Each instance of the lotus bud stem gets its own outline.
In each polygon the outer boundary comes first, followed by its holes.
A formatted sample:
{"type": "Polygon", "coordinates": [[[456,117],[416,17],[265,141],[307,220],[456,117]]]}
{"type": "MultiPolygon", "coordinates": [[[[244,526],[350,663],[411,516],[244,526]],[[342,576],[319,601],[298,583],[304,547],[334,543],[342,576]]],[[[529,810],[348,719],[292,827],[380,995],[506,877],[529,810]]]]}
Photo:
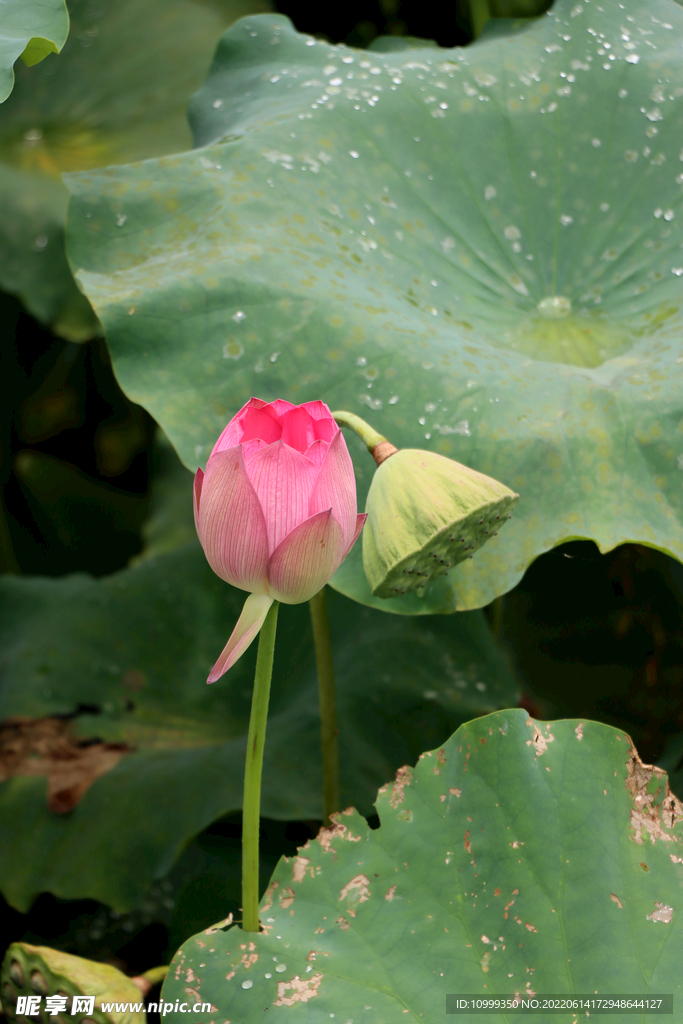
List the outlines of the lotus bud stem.
{"type": "Polygon", "coordinates": [[[337,411],[332,414],[339,427],[345,426],[353,429],[365,444],[378,466],[399,450],[360,417],[355,414],[345,411],[337,411]]]}

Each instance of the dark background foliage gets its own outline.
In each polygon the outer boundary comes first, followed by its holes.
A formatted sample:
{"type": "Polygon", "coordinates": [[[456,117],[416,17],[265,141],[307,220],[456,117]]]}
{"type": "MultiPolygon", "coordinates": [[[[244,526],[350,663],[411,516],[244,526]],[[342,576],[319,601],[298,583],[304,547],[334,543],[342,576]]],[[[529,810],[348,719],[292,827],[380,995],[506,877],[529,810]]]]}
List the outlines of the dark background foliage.
{"type": "MultiPolygon", "coordinates": [[[[129,402],[116,383],[102,338],[79,345],[56,337],[33,320],[14,297],[0,294],[0,567],[4,572],[57,576],[81,570],[100,577],[125,566],[142,548],[140,529],[146,517],[150,487],[159,464],[154,422],[145,411],[129,402]]],[[[486,610],[509,664],[525,690],[524,705],[542,718],[582,716],[607,722],[630,732],[645,762],[661,760],[675,776],[683,752],[678,737],[683,730],[683,625],[683,567],[656,551],[632,543],[602,555],[591,541],[566,544],[538,558],[515,589],[486,610]]],[[[132,974],[166,961],[186,936],[239,906],[239,815],[232,815],[209,828],[192,843],[168,877],[153,886],[147,898],[130,914],[119,916],[95,901],[62,902],[46,892],[25,916],[0,903],[0,947],[19,938],[114,963],[132,974]]],[[[302,0],[280,0],[276,9],[290,17],[298,29],[337,42],[366,47],[378,34],[409,35],[435,40],[441,46],[465,45],[472,39],[472,13],[467,0],[431,5],[417,0],[360,0],[312,7],[302,0]]],[[[319,822],[264,822],[262,827],[263,885],[281,853],[290,853],[318,829],[319,822]]],[[[540,13],[546,6],[527,0],[499,0],[491,8],[497,16],[522,16],[540,13]]]]}

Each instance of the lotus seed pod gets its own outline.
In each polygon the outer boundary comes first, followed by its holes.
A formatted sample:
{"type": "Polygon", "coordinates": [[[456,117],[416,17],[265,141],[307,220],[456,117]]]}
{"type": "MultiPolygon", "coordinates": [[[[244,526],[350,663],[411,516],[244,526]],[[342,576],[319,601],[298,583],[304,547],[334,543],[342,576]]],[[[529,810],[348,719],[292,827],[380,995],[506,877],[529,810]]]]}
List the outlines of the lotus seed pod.
{"type": "Polygon", "coordinates": [[[145,1024],[145,1014],[139,979],[133,980],[111,965],[95,962],[48,947],[34,946],[24,942],[17,942],[10,945],[0,968],[0,989],[7,1018],[31,1021],[30,1010],[26,1013],[16,1012],[19,998],[37,998],[44,1009],[42,1013],[37,1010],[33,1019],[65,1024],[69,1021],[79,1024],[89,1020],[94,1024],[145,1024]]]}
{"type": "Polygon", "coordinates": [[[474,554],[485,542],[495,536],[503,523],[510,518],[519,496],[500,482],[452,460],[428,451],[403,449],[381,462],[372,480],[366,506],[368,516],[363,536],[363,564],[373,595],[383,598],[397,597],[413,590],[420,594],[431,579],[447,573],[453,566],[474,554]]]}

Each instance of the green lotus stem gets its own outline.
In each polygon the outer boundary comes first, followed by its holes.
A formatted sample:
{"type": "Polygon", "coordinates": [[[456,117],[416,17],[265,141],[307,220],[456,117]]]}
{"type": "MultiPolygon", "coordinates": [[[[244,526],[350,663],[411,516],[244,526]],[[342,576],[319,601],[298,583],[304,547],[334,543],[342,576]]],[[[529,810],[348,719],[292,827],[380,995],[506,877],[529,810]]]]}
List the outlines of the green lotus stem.
{"type": "Polygon", "coordinates": [[[318,680],[319,701],[321,724],[321,741],[323,772],[323,823],[327,828],[331,823],[331,814],[340,810],[340,785],[339,752],[334,672],[326,602],[325,587],[309,601],[318,680]]]}
{"type": "Polygon", "coordinates": [[[246,931],[259,932],[259,841],[261,785],[263,758],[279,601],[273,601],[260,632],[247,744],[244,785],[242,832],[242,929],[246,931]]]}
{"type": "Polygon", "coordinates": [[[470,13],[474,38],[477,39],[481,34],[485,24],[491,18],[491,14],[488,0],[470,0],[470,13]]]}
{"type": "Polygon", "coordinates": [[[168,971],[168,966],[161,966],[152,968],[140,975],[131,978],[131,980],[145,998],[154,986],[164,981],[168,971]]]}
{"type": "Polygon", "coordinates": [[[334,419],[340,427],[346,426],[354,430],[367,446],[370,451],[379,444],[387,442],[387,439],[380,434],[365,421],[360,417],[355,414],[344,411],[336,411],[332,413],[334,419]]]}
{"type": "Polygon", "coordinates": [[[140,976],[150,983],[152,987],[160,982],[164,980],[169,969],[168,965],[164,966],[160,966],[147,970],[140,976]]]}
{"type": "Polygon", "coordinates": [[[378,465],[398,450],[384,437],[380,434],[364,420],[355,414],[345,411],[337,411],[332,413],[334,419],[340,427],[346,426],[354,430],[365,444],[378,465]]]}

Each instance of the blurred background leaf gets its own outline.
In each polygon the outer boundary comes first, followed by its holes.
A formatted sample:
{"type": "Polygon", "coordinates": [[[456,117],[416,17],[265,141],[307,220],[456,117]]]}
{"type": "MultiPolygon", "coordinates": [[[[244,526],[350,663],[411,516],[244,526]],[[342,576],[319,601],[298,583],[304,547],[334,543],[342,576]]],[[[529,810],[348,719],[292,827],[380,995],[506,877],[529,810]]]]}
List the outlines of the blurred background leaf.
{"type": "Polygon", "coordinates": [[[62,49],[69,30],[69,17],[64,0],[0,0],[0,102],[4,101],[11,92],[14,81],[13,65],[20,56],[28,67],[38,63],[51,53],[57,53],[62,49]]]}
{"type": "MultiPolygon", "coordinates": [[[[0,785],[0,820],[5,838],[0,853],[0,886],[11,904],[23,910],[44,889],[66,898],[93,897],[121,911],[129,908],[155,878],[162,878],[194,835],[241,804],[243,763],[256,649],[255,645],[220,683],[209,688],[204,681],[241,610],[245,594],[229,587],[211,572],[197,541],[98,581],[83,575],[54,580],[6,576],[1,579],[0,718],[6,720],[5,782],[0,785]],[[59,772],[59,752],[42,746],[43,776],[27,755],[16,765],[16,731],[45,728],[44,718],[69,723],[71,759],[94,745],[124,745],[116,764],[94,781],[66,815],[48,810],[45,773],[59,772]]],[[[519,693],[481,612],[407,620],[370,610],[332,592],[329,611],[337,680],[343,800],[369,812],[376,789],[401,765],[416,758],[422,746],[441,743],[460,722],[483,712],[516,703],[519,693]]],[[[294,820],[322,818],[319,717],[307,605],[282,607],[270,710],[262,808],[265,817],[294,820]]]]}
{"type": "Polygon", "coordinates": [[[155,425],[145,411],[126,400],[114,378],[105,344],[100,338],[82,346],[56,337],[22,311],[17,300],[0,293],[0,320],[4,333],[0,353],[0,570],[55,575],[81,570],[99,575],[119,569],[142,548],[141,527],[147,512],[149,477],[154,474],[159,451],[152,445],[155,425]]]}
{"type": "Polygon", "coordinates": [[[188,101],[205,76],[218,37],[231,22],[249,12],[269,10],[269,0],[114,0],[68,0],[72,31],[62,54],[48,58],[40,68],[17,67],[14,92],[3,108],[0,123],[0,288],[19,297],[29,312],[68,341],[83,342],[101,331],[90,306],[75,285],[64,254],[64,225],[68,195],[61,181],[61,172],[130,161],[182,150],[192,145],[185,114],[188,101]]]}

